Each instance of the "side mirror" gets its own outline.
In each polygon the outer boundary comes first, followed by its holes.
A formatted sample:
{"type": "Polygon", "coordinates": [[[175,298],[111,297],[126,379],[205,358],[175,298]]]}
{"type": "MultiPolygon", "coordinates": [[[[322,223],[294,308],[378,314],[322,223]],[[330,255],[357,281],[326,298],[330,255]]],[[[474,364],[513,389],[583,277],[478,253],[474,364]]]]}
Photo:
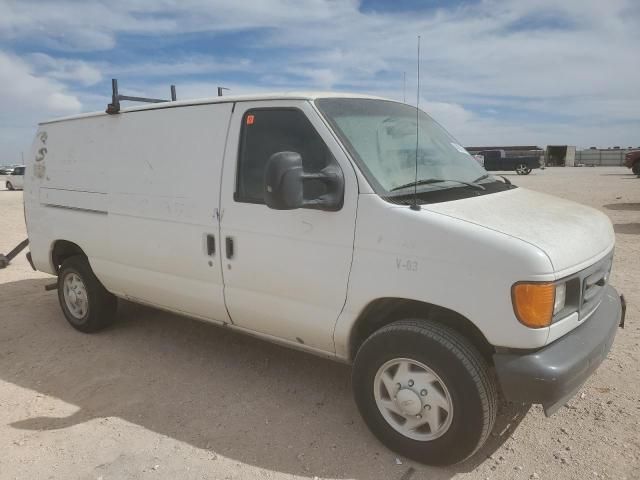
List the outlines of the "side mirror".
{"type": "Polygon", "coordinates": [[[303,189],[303,174],[302,159],[299,153],[286,151],[276,153],[271,156],[267,162],[265,170],[264,183],[264,196],[265,202],[269,208],[280,210],[287,210],[301,208],[304,202],[303,189]]]}
{"type": "Polygon", "coordinates": [[[301,156],[298,152],[284,151],[273,154],[266,163],[264,182],[264,199],[268,207],[277,210],[288,210],[306,207],[315,209],[335,211],[342,207],[344,194],[344,178],[339,166],[333,164],[316,173],[304,173],[301,156]],[[325,193],[316,198],[310,199],[304,199],[304,181],[319,181],[325,185],[325,193]]]}

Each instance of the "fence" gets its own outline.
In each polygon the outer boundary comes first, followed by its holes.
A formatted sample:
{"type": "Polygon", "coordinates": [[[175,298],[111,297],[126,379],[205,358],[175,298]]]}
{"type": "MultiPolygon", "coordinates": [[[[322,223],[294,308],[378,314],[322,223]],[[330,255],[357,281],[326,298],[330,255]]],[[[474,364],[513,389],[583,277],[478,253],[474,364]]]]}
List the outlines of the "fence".
{"type": "Polygon", "coordinates": [[[575,160],[575,165],[583,164],[587,166],[620,166],[624,165],[624,157],[628,150],[618,149],[613,149],[609,150],[586,150],[576,151],[575,160]]]}

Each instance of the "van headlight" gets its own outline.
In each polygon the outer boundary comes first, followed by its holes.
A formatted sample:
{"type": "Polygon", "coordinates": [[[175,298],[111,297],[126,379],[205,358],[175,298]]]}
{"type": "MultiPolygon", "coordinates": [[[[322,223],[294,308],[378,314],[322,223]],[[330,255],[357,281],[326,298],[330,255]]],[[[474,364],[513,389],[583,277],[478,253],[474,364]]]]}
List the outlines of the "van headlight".
{"type": "Polygon", "coordinates": [[[555,293],[555,299],[554,304],[553,315],[555,315],[564,309],[566,301],[566,283],[562,282],[564,283],[556,284],[555,293]]]}
{"type": "Polygon", "coordinates": [[[555,298],[556,284],[551,282],[518,282],[512,286],[512,301],[515,315],[522,324],[530,328],[541,328],[548,327],[551,323],[553,316],[555,305],[555,298]]]}
{"type": "Polygon", "coordinates": [[[513,285],[512,290],[512,301],[515,315],[521,323],[530,328],[540,328],[549,327],[557,314],[564,310],[567,302],[567,285],[565,281],[559,282],[519,282],[513,285]]]}

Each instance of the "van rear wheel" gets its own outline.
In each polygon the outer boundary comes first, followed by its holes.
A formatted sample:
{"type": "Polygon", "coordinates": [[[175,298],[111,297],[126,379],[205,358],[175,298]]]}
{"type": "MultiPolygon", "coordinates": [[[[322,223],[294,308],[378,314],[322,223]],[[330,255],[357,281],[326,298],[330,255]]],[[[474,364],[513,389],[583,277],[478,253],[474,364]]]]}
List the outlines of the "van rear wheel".
{"type": "Polygon", "coordinates": [[[386,447],[408,458],[431,465],[448,465],[462,461],[475,453],[486,441],[495,421],[498,401],[497,388],[484,359],[471,343],[452,329],[431,321],[409,319],[393,323],[379,330],[366,340],[357,353],[353,369],[353,386],[355,399],[362,416],[370,429],[386,447]]]}
{"type": "Polygon", "coordinates": [[[14,188],[12,184],[10,183],[12,182],[7,181],[5,186],[6,186],[7,191],[8,190],[12,190],[10,191],[14,190],[14,188]]]}
{"type": "Polygon", "coordinates": [[[93,273],[87,260],[84,256],[76,255],[64,260],[58,273],[58,297],[63,312],[68,322],[76,329],[85,333],[90,333],[98,331],[113,323],[117,308],[117,298],[105,289],[93,273]]]}
{"type": "Polygon", "coordinates": [[[516,173],[519,175],[528,175],[532,170],[527,164],[523,163],[522,164],[518,164],[515,169],[516,173]]]}

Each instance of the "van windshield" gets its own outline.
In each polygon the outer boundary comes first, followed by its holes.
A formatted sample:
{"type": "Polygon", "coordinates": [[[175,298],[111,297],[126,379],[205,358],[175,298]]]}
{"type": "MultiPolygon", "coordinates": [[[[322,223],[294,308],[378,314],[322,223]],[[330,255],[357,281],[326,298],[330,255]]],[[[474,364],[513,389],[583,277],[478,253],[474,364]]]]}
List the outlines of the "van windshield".
{"type": "Polygon", "coordinates": [[[416,109],[408,105],[384,100],[345,98],[326,98],[316,100],[316,105],[332,126],[377,193],[388,199],[397,199],[413,194],[416,177],[416,147],[417,151],[417,166],[418,194],[441,192],[448,189],[467,190],[469,195],[479,194],[472,184],[488,183],[502,183],[487,174],[486,170],[447,132],[425,112],[418,111],[418,135],[416,136],[416,109]]]}

